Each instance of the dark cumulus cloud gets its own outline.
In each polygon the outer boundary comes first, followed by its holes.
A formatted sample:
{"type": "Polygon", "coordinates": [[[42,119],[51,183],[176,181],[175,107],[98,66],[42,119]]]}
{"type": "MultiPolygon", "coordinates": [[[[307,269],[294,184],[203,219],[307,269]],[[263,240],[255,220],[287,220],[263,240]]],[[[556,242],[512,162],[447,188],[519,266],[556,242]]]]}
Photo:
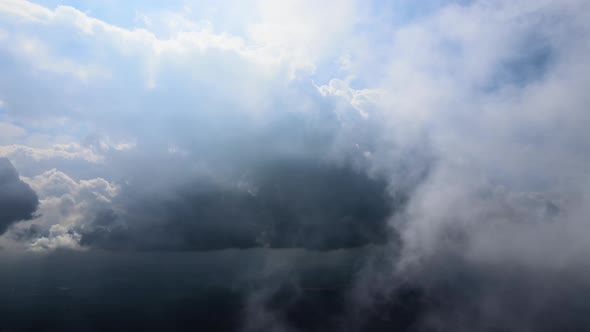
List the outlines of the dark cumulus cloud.
{"type": "Polygon", "coordinates": [[[395,209],[403,206],[403,196],[394,202],[388,193],[386,180],[372,177],[344,165],[334,165],[311,160],[290,160],[266,161],[249,170],[249,176],[230,187],[203,180],[183,185],[167,194],[141,195],[130,188],[122,195],[123,199],[112,209],[103,210],[92,223],[85,225],[81,232],[83,245],[114,250],[210,250],[232,248],[268,247],[273,248],[304,248],[324,250],[362,246],[370,243],[383,244],[389,239],[387,221],[395,209]]]}
{"type": "Polygon", "coordinates": [[[21,220],[25,220],[33,218],[35,212],[39,204],[37,195],[29,185],[20,180],[17,170],[7,158],[0,158],[0,234],[4,233],[10,225],[21,220]]]}

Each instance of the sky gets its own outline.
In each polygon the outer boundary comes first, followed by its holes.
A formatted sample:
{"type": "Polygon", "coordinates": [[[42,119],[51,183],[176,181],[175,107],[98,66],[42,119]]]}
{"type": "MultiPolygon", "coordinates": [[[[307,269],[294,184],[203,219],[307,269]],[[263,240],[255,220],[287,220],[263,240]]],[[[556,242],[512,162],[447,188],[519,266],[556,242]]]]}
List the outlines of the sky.
{"type": "Polygon", "coordinates": [[[590,110],[590,2],[582,0],[486,0],[444,1],[378,0],[118,1],[0,0],[0,267],[0,331],[35,331],[170,330],[181,331],[578,331],[589,329],[590,256],[590,110]]]}

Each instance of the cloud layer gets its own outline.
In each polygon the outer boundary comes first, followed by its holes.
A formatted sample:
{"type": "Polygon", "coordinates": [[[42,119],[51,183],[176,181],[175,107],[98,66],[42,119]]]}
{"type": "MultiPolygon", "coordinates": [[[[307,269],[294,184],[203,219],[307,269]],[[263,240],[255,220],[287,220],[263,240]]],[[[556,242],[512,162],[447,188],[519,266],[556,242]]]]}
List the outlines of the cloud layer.
{"type": "Polygon", "coordinates": [[[170,2],[167,8],[132,1],[118,9],[94,2],[61,4],[10,0],[0,3],[0,144],[2,186],[0,228],[4,264],[21,266],[30,284],[17,284],[17,275],[7,275],[5,283],[18,286],[17,295],[38,282],[26,267],[47,266],[31,303],[23,300],[13,317],[26,317],[27,307],[57,301],[51,320],[38,311],[30,327],[19,318],[7,323],[7,329],[36,330],[44,320],[52,322],[48,329],[95,330],[142,326],[137,311],[127,317],[89,305],[76,312],[74,321],[56,319],[70,303],[116,303],[122,313],[141,302],[141,312],[155,312],[152,327],[190,330],[199,324],[211,330],[272,331],[499,331],[585,330],[590,323],[582,313],[588,311],[590,235],[589,212],[590,120],[588,87],[590,75],[590,6],[583,0],[455,1],[288,1],[216,2],[170,2]],[[100,278],[93,284],[80,264],[87,259],[96,263],[100,278]],[[129,288],[137,273],[156,276],[129,288]],[[226,273],[232,276],[216,284],[213,277],[226,273]],[[211,314],[203,298],[215,299],[211,314]],[[209,317],[226,317],[218,326],[209,317]],[[205,278],[204,286],[188,280],[205,278]]]}

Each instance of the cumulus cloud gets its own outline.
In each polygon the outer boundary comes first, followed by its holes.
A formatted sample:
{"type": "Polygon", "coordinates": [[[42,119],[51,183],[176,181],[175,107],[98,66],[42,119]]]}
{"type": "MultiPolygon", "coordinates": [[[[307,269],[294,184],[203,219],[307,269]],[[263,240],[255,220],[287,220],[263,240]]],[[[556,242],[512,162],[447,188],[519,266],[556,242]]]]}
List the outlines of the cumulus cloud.
{"type": "Polygon", "coordinates": [[[24,182],[20,179],[16,170],[7,158],[0,158],[0,234],[4,233],[10,225],[21,220],[32,219],[39,203],[36,193],[24,182]]]}
{"type": "Polygon", "coordinates": [[[95,215],[111,203],[112,198],[118,194],[118,187],[101,178],[76,181],[62,172],[52,169],[34,177],[24,179],[35,191],[39,196],[38,216],[31,220],[17,225],[6,234],[6,241],[14,240],[25,243],[25,248],[34,251],[44,251],[62,248],[82,249],[80,245],[81,235],[78,231],[80,226],[95,218],[95,215]]]}

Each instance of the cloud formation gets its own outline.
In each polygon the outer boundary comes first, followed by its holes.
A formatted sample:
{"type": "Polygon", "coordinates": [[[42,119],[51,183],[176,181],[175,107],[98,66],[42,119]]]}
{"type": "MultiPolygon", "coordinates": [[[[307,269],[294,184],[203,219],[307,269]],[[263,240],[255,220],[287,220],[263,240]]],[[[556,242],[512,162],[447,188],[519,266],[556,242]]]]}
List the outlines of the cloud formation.
{"type": "Polygon", "coordinates": [[[0,234],[4,233],[10,225],[21,220],[32,219],[39,203],[36,193],[31,188],[31,187],[21,180],[16,170],[9,160],[5,158],[0,158],[0,234]]]}
{"type": "MultiPolygon", "coordinates": [[[[104,5],[70,2],[70,6],[9,0],[0,3],[0,155],[10,158],[30,187],[39,195],[38,215],[32,206],[20,217],[7,217],[0,243],[14,258],[33,250],[41,256],[21,256],[23,266],[50,266],[41,293],[65,308],[67,303],[86,303],[93,298],[118,303],[121,313],[139,303],[166,302],[160,307],[143,307],[128,318],[90,306],[76,313],[71,326],[53,318],[53,329],[137,327],[140,312],[160,312],[149,326],[190,330],[199,323],[211,330],[280,331],[524,331],[586,330],[590,323],[581,313],[588,311],[589,195],[590,138],[589,134],[590,6],[583,0],[403,1],[252,1],[181,3],[172,0],[165,8],[131,1],[117,10],[104,5]],[[66,276],[69,268],[84,276],[75,266],[86,258],[99,265],[101,283],[90,286],[66,276]],[[153,276],[130,288],[128,281],[139,279],[137,270],[153,276]],[[206,276],[202,287],[187,280],[195,276],[206,276]],[[213,278],[227,272],[233,277],[216,284],[213,278]],[[209,312],[203,298],[214,298],[214,313],[209,312]],[[208,318],[226,317],[220,326],[208,318]],[[193,317],[185,307],[197,308],[193,317]],[[122,279],[109,279],[113,271],[122,279]]],[[[11,197],[35,197],[8,163],[4,170],[17,188],[5,192],[11,197]]],[[[7,328],[26,330],[16,319],[7,328]]],[[[38,313],[35,325],[48,317],[38,313]]]]}

